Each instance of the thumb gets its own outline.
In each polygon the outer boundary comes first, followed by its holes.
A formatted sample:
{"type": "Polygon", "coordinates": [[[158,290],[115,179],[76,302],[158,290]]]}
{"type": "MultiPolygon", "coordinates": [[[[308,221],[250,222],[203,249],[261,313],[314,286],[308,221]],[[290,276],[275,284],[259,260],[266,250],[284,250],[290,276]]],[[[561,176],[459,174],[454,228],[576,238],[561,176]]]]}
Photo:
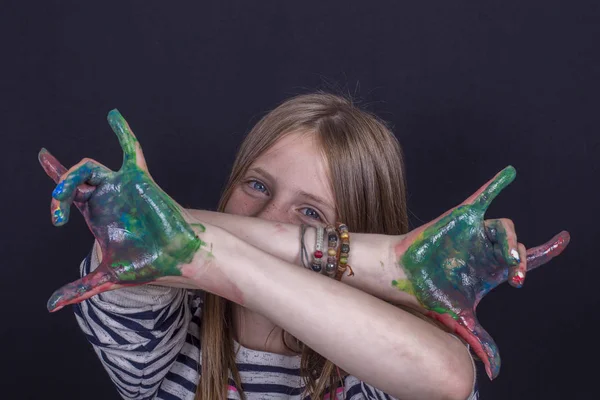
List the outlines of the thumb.
{"type": "Polygon", "coordinates": [[[484,213],[493,201],[499,194],[505,188],[516,178],[516,171],[514,167],[508,166],[498,173],[490,180],[481,187],[473,194],[461,204],[472,204],[477,209],[484,213]]]}
{"type": "Polygon", "coordinates": [[[498,349],[496,344],[489,334],[479,323],[473,311],[464,311],[460,313],[458,320],[455,320],[450,314],[441,314],[434,312],[429,312],[428,315],[440,322],[450,329],[451,332],[456,334],[468,343],[471,348],[484,364],[488,377],[492,380],[498,376],[500,368],[501,361],[498,349]]]}
{"type": "Polygon", "coordinates": [[[145,160],[141,146],[126,120],[117,109],[113,109],[109,113],[107,117],[109,124],[114,132],[117,136],[123,151],[123,164],[122,169],[127,166],[133,164],[137,165],[140,169],[149,174],[148,168],[145,160]]]}
{"type": "Polygon", "coordinates": [[[97,294],[122,287],[115,283],[116,279],[109,271],[107,267],[103,267],[102,262],[97,269],[82,278],[63,286],[54,292],[48,301],[47,306],[48,311],[53,312],[57,311],[67,305],[81,302],[97,294]]]}

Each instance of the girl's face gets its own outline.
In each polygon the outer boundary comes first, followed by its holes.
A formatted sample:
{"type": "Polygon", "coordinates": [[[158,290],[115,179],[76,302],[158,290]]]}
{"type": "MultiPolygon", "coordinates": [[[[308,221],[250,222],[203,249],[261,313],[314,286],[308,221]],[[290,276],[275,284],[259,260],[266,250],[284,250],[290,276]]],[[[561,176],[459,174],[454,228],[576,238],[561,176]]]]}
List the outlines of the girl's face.
{"type": "Polygon", "coordinates": [[[279,140],[252,164],[241,181],[234,189],[224,211],[232,214],[256,217],[284,223],[290,223],[298,225],[302,223],[315,225],[315,222],[334,223],[336,215],[332,191],[329,182],[326,163],[314,135],[310,134],[291,133],[279,140]]]}

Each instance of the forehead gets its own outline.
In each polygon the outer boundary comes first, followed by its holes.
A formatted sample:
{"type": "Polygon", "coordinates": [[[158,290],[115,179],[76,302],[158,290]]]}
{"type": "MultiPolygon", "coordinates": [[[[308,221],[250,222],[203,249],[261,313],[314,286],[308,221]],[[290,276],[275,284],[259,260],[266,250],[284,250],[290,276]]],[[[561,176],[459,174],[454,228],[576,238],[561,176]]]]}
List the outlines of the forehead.
{"type": "Polygon", "coordinates": [[[298,191],[305,191],[323,198],[333,204],[327,162],[324,156],[319,142],[315,134],[308,132],[294,132],[286,135],[280,139],[270,148],[254,161],[250,168],[261,168],[274,177],[277,185],[282,185],[298,191]]]}

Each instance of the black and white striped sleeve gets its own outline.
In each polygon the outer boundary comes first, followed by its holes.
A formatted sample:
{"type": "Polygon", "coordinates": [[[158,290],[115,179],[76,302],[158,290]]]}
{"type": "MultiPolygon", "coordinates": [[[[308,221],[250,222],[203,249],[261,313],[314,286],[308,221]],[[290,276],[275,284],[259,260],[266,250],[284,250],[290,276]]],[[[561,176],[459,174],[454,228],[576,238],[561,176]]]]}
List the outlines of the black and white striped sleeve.
{"type": "MultiPolygon", "coordinates": [[[[152,398],[170,369],[185,342],[187,328],[191,318],[186,290],[149,285],[142,285],[102,293],[74,306],[77,321],[121,395],[125,399],[148,399],[152,398]]],[[[98,263],[94,248],[81,263],[81,275],[85,275],[94,269],[98,263]]]]}

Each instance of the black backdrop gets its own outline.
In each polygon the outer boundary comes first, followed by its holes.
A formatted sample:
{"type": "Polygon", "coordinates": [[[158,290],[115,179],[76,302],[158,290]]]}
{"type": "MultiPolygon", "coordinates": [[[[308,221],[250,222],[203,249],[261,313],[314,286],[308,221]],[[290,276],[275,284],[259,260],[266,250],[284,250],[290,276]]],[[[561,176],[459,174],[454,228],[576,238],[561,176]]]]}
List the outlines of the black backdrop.
{"type": "Polygon", "coordinates": [[[491,292],[478,307],[478,316],[500,347],[504,365],[498,379],[490,383],[480,369],[480,391],[483,399],[567,399],[596,397],[598,300],[595,285],[600,276],[593,258],[598,239],[597,196],[599,143],[599,10],[596,1],[431,1],[314,2],[240,1],[2,2],[0,30],[2,39],[1,75],[3,215],[2,255],[1,398],[116,399],[116,392],[78,328],[70,308],[49,316],[44,303],[55,288],[76,278],[79,263],[89,250],[92,237],[76,210],[68,226],[58,229],[50,224],[49,205],[52,184],[37,163],[37,151],[44,145],[68,166],[90,156],[117,170],[121,163],[120,145],[104,120],[107,112],[116,107],[125,115],[142,143],[153,176],[164,189],[184,206],[214,209],[241,138],[258,118],[285,98],[314,89],[336,87],[360,97],[368,108],[392,123],[406,153],[412,226],[428,221],[465,198],[507,164],[516,166],[518,178],[493,204],[487,217],[509,217],[515,221],[520,240],[530,247],[544,241],[563,228],[572,232],[572,244],[562,256],[530,276],[521,291],[504,285],[491,292]]]}

